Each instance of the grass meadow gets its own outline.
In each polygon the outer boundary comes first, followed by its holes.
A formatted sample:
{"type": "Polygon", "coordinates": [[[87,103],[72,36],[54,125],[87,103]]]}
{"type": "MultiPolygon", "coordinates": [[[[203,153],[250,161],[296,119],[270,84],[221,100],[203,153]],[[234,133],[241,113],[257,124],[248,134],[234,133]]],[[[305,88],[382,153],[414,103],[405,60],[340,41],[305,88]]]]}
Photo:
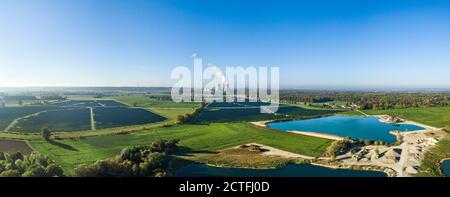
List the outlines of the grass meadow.
{"type": "Polygon", "coordinates": [[[219,124],[199,125],[191,125],[187,124],[160,128],[127,134],[102,136],[74,139],[56,140],[51,143],[44,141],[31,141],[31,145],[40,152],[48,156],[63,166],[69,174],[73,172],[73,168],[84,163],[92,163],[98,160],[110,158],[119,153],[124,147],[128,146],[148,144],[157,139],[180,139],[180,145],[186,148],[188,153],[190,149],[194,152],[205,151],[213,151],[239,145],[246,143],[255,142],[292,152],[312,156],[318,156],[322,155],[327,147],[331,144],[331,140],[300,135],[291,133],[276,131],[271,129],[256,127],[248,123],[223,123],[219,124]]]}
{"type": "Polygon", "coordinates": [[[364,112],[371,115],[386,114],[394,114],[400,117],[405,119],[410,120],[440,128],[450,125],[450,106],[445,107],[440,107],[418,108],[395,109],[381,110],[364,110],[364,112]]]}
{"type": "Polygon", "coordinates": [[[421,176],[443,176],[440,169],[440,164],[443,159],[447,159],[450,158],[450,141],[449,137],[447,137],[439,142],[436,146],[432,148],[426,153],[424,158],[422,161],[420,168],[422,172],[418,175],[421,176]]]}

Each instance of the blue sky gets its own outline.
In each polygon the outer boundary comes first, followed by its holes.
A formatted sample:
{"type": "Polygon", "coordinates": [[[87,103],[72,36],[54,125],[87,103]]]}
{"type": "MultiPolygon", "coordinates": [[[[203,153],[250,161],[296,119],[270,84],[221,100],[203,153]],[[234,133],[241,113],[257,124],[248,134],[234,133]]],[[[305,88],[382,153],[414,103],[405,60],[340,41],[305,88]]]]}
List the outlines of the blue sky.
{"type": "Polygon", "coordinates": [[[285,88],[306,87],[450,87],[450,1],[379,0],[331,1],[301,1],[177,0],[122,1],[112,0],[0,0],[0,86],[137,86],[169,86],[176,82],[170,79],[171,70],[177,66],[192,66],[191,54],[195,53],[207,63],[212,63],[221,67],[230,66],[280,66],[280,84],[285,88]]]}

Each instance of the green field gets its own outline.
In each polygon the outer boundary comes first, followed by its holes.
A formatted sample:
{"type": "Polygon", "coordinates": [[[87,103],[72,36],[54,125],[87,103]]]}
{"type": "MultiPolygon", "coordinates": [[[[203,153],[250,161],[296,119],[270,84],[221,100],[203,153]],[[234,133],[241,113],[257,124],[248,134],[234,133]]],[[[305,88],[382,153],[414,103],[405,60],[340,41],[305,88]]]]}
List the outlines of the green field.
{"type": "Polygon", "coordinates": [[[319,102],[315,102],[310,105],[318,107],[323,107],[325,105],[331,105],[340,106],[345,105],[349,102],[343,101],[341,101],[337,100],[339,101],[335,101],[319,102]]]}
{"type": "Polygon", "coordinates": [[[51,143],[44,141],[31,141],[32,146],[37,150],[59,163],[70,173],[73,172],[73,168],[84,163],[92,163],[98,160],[109,158],[119,153],[121,149],[127,146],[147,144],[157,139],[180,139],[180,145],[190,150],[197,151],[212,151],[221,149],[246,143],[255,142],[292,152],[312,156],[318,156],[322,155],[327,147],[331,144],[330,140],[277,131],[270,129],[256,127],[247,123],[224,123],[222,124],[198,125],[181,125],[150,130],[121,135],[102,136],[76,139],[71,139],[59,140],[51,143]]]}
{"type": "Polygon", "coordinates": [[[441,128],[450,125],[450,106],[445,107],[440,107],[418,108],[395,109],[381,110],[364,110],[364,112],[371,115],[388,114],[394,114],[402,118],[437,127],[441,128]]]}
{"type": "Polygon", "coordinates": [[[193,102],[189,102],[177,103],[170,100],[160,100],[152,98],[151,98],[147,95],[139,94],[135,94],[137,95],[128,95],[112,97],[110,98],[126,104],[130,106],[134,106],[136,104],[137,107],[154,108],[194,108],[199,106],[201,104],[193,102]]]}
{"type": "Polygon", "coordinates": [[[158,100],[153,98],[149,98],[149,95],[138,94],[136,95],[128,95],[112,97],[110,98],[123,103],[124,103],[130,106],[133,106],[146,108],[155,113],[164,117],[168,118],[167,122],[173,123],[176,122],[176,117],[179,115],[183,115],[191,113],[202,104],[193,102],[189,103],[177,103],[172,101],[164,100],[158,100]]]}
{"type": "Polygon", "coordinates": [[[443,176],[441,172],[440,167],[441,160],[450,158],[450,140],[447,136],[447,138],[442,140],[434,147],[429,150],[425,155],[425,157],[422,162],[420,168],[422,172],[417,176],[443,176]]]}
{"type": "Polygon", "coordinates": [[[57,102],[49,104],[53,106],[64,107],[123,107],[127,105],[111,100],[96,100],[92,99],[90,100],[68,100],[61,102],[57,102]]]}

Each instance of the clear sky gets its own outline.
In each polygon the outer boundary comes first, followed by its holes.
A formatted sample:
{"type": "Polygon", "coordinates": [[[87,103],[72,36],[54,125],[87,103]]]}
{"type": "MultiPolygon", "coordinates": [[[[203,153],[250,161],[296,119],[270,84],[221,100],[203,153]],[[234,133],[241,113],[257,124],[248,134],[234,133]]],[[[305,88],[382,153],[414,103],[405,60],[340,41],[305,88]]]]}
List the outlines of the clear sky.
{"type": "Polygon", "coordinates": [[[228,0],[141,0],[0,0],[0,86],[137,86],[171,86],[174,81],[170,79],[171,70],[177,66],[192,66],[191,54],[195,53],[206,62],[221,66],[280,66],[281,87],[379,87],[403,86],[450,87],[450,1],[381,0],[329,1],[316,0],[312,1],[228,0]]]}

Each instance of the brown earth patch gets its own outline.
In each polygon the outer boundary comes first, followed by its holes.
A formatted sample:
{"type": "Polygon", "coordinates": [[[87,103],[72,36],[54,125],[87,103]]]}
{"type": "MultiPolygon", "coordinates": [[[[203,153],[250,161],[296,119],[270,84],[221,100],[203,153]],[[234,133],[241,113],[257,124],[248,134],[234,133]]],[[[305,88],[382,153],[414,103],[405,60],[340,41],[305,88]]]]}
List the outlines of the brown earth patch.
{"type": "Polygon", "coordinates": [[[13,140],[4,139],[0,139],[0,152],[9,152],[11,153],[16,152],[20,152],[23,154],[30,154],[33,150],[25,141],[13,140]]]}

